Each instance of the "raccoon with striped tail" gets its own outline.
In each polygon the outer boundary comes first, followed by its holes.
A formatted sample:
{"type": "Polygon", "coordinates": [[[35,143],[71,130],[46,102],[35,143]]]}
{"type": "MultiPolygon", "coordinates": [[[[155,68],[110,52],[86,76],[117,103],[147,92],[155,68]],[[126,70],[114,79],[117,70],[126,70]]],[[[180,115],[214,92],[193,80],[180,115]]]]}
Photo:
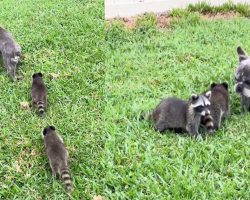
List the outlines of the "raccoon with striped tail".
{"type": "Polygon", "coordinates": [[[210,91],[207,92],[210,93],[210,104],[211,102],[210,109],[210,115],[203,116],[202,119],[202,124],[205,125],[205,126],[209,133],[213,133],[220,128],[222,122],[225,118],[229,116],[230,110],[229,105],[229,101],[228,84],[225,82],[221,83],[212,83],[210,86],[210,91]]]}
{"type": "Polygon", "coordinates": [[[43,76],[41,72],[33,74],[32,79],[33,77],[31,89],[31,94],[32,102],[33,106],[37,107],[38,112],[41,117],[43,117],[47,106],[47,88],[43,80],[43,76]]]}
{"type": "Polygon", "coordinates": [[[203,94],[199,95],[193,94],[188,101],[183,100],[173,97],[165,99],[158,105],[150,115],[149,118],[154,122],[155,126],[155,130],[162,132],[167,129],[174,130],[183,130],[187,132],[192,136],[198,136],[199,132],[198,130],[201,122],[201,117],[210,114],[209,108],[210,102],[209,100],[210,96],[209,94],[203,94]]]}
{"type": "Polygon", "coordinates": [[[63,181],[65,185],[66,189],[69,193],[73,191],[70,173],[69,171],[68,160],[68,152],[64,145],[62,137],[57,133],[55,127],[53,126],[49,126],[43,129],[43,138],[46,151],[49,161],[51,169],[54,176],[59,175],[60,177],[63,181]]]}

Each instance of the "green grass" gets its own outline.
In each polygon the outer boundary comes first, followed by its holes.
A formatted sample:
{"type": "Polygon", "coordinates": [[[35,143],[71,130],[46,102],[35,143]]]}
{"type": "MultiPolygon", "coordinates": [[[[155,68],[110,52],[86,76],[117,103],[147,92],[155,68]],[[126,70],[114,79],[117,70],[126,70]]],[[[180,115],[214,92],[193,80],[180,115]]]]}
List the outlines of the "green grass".
{"type": "Polygon", "coordinates": [[[190,12],[199,12],[203,14],[211,13],[215,14],[220,12],[224,13],[232,11],[240,13],[242,16],[249,17],[250,15],[250,8],[248,4],[241,4],[243,3],[234,4],[233,2],[229,1],[228,2],[223,4],[220,6],[212,6],[207,3],[204,1],[193,5],[191,3],[188,7],[187,10],[190,12]]]}
{"type": "Polygon", "coordinates": [[[182,9],[176,8],[178,9],[174,9],[170,12],[170,16],[175,17],[183,17],[188,15],[191,13],[197,12],[203,14],[212,14],[221,13],[234,12],[246,17],[250,17],[250,9],[249,5],[245,3],[245,4],[242,3],[234,4],[230,1],[219,6],[213,6],[204,1],[202,1],[196,4],[190,4],[186,9],[182,9]]]}
{"type": "Polygon", "coordinates": [[[233,77],[238,61],[236,48],[240,45],[250,53],[250,42],[249,38],[250,26],[250,20],[240,17],[227,20],[212,20],[204,21],[195,13],[189,13],[188,17],[182,18],[177,22],[172,23],[169,29],[157,29],[154,17],[147,15],[137,25],[135,29],[125,29],[118,20],[112,25],[106,26],[106,41],[109,49],[106,54],[105,66],[106,70],[105,83],[105,125],[107,138],[103,154],[102,161],[106,163],[106,172],[104,181],[106,186],[105,195],[112,199],[237,199],[249,199],[250,193],[250,163],[249,114],[240,115],[240,98],[235,93],[233,87],[233,77]],[[183,99],[188,99],[192,93],[200,93],[206,91],[212,82],[222,82],[226,80],[229,84],[231,116],[214,136],[196,140],[189,137],[185,134],[180,135],[169,132],[162,134],[154,131],[150,123],[139,120],[140,114],[154,109],[161,99],[170,96],[177,96],[183,99]]]}
{"type": "Polygon", "coordinates": [[[103,1],[74,1],[38,1],[34,4],[31,0],[18,1],[8,0],[0,2],[0,24],[12,32],[16,39],[22,47],[22,66],[19,72],[24,78],[15,84],[8,77],[4,68],[0,67],[0,178],[0,199],[69,199],[61,181],[53,179],[41,138],[41,132],[44,127],[51,124],[55,125],[64,139],[69,150],[74,189],[71,199],[92,199],[96,195],[101,195],[109,199],[243,199],[249,198],[250,166],[249,114],[240,115],[239,97],[234,93],[232,77],[237,64],[236,48],[239,44],[250,53],[250,41],[248,37],[250,29],[250,22],[245,17],[228,20],[202,21],[197,13],[189,12],[187,17],[174,21],[168,29],[157,29],[155,15],[146,15],[137,22],[137,28],[130,30],[124,29],[120,21],[111,26],[107,26],[105,34],[103,23],[103,1]],[[187,100],[192,92],[201,93],[213,82],[229,81],[232,115],[214,137],[195,140],[185,135],[178,135],[168,132],[162,135],[154,131],[148,122],[139,120],[140,113],[152,110],[163,97],[175,95],[187,100]],[[30,101],[31,74],[39,71],[43,72],[49,91],[49,106],[45,119],[40,119],[34,111],[20,110],[19,103],[23,101],[30,101]],[[57,79],[51,81],[48,75],[52,73],[59,74],[57,79]]]}
{"type": "Polygon", "coordinates": [[[100,194],[103,189],[101,178],[104,171],[98,160],[101,155],[104,144],[103,135],[101,131],[101,118],[102,106],[99,101],[102,97],[103,75],[103,43],[104,39],[103,16],[103,1],[79,0],[51,1],[40,0],[36,1],[26,0],[19,1],[7,0],[0,2],[0,24],[13,33],[17,41],[22,47],[22,65],[18,74],[23,76],[22,80],[16,83],[12,82],[7,75],[5,68],[1,65],[0,72],[0,122],[0,199],[68,199],[62,181],[52,179],[52,175],[44,149],[41,134],[43,127],[54,124],[62,136],[69,151],[74,188],[71,199],[92,199],[94,195],[100,194]],[[18,105],[22,101],[30,101],[30,90],[32,73],[39,71],[43,72],[45,81],[49,90],[48,101],[48,110],[44,119],[39,118],[34,111],[21,110],[18,105]],[[59,74],[58,79],[50,80],[49,73],[59,74]]]}

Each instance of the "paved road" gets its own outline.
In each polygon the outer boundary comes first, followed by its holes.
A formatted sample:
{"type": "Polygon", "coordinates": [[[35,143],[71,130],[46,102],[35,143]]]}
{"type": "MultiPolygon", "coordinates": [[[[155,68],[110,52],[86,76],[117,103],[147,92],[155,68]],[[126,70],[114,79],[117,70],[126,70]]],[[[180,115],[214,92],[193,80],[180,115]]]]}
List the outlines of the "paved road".
{"type": "MultiPolygon", "coordinates": [[[[105,18],[107,19],[117,17],[129,17],[147,12],[162,12],[170,10],[174,8],[183,8],[190,4],[190,3],[194,4],[199,2],[199,0],[105,0],[105,18]]],[[[212,5],[219,5],[229,1],[227,0],[206,0],[212,5]]],[[[231,0],[235,3],[250,3],[250,0],[231,0]]]]}

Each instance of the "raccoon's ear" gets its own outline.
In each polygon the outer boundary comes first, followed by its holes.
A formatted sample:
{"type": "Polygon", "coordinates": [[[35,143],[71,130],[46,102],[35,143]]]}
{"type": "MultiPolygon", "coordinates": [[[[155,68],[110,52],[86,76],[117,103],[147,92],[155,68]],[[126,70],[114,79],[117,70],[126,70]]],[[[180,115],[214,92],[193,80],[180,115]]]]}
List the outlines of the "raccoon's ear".
{"type": "Polygon", "coordinates": [[[240,62],[247,59],[247,55],[246,54],[240,46],[238,48],[237,46],[237,51],[239,58],[239,62],[240,62]]]}
{"type": "Polygon", "coordinates": [[[224,89],[228,90],[228,83],[227,82],[223,82],[222,85],[226,88],[224,89]]]}
{"type": "Polygon", "coordinates": [[[43,132],[44,137],[47,133],[47,128],[44,128],[43,131],[43,132]]]}
{"type": "Polygon", "coordinates": [[[196,101],[198,99],[198,95],[196,94],[192,94],[191,96],[191,100],[194,101],[196,101]]]}
{"type": "Polygon", "coordinates": [[[56,130],[54,126],[50,126],[49,128],[54,131],[56,130]]]}
{"type": "Polygon", "coordinates": [[[41,72],[37,73],[38,76],[43,77],[43,76],[41,72]]]}
{"type": "Polygon", "coordinates": [[[217,84],[216,83],[212,83],[210,87],[212,90],[217,84]]]}
{"type": "Polygon", "coordinates": [[[37,75],[35,72],[32,76],[32,78],[35,78],[37,75]]]}

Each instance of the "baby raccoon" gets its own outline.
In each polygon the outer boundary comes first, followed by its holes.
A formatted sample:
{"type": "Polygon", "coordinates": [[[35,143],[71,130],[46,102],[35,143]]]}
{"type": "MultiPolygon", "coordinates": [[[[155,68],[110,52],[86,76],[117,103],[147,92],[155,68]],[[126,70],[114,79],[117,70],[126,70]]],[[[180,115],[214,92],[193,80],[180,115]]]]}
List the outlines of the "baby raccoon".
{"type": "Polygon", "coordinates": [[[55,128],[54,126],[50,126],[45,128],[44,127],[43,134],[44,143],[46,151],[52,171],[53,175],[59,175],[62,179],[64,181],[67,191],[70,192],[72,191],[72,185],[68,164],[68,152],[65,147],[62,139],[59,134],[56,133],[55,128]]]}
{"type": "Polygon", "coordinates": [[[228,84],[225,82],[224,82],[220,84],[213,83],[211,84],[209,93],[211,93],[210,98],[210,102],[211,104],[209,110],[210,108],[210,115],[209,115],[202,117],[202,124],[204,124],[209,132],[212,133],[220,127],[221,125],[222,120],[226,118],[229,114],[229,103],[228,84]]]}
{"type": "Polygon", "coordinates": [[[239,64],[236,70],[235,77],[236,84],[235,85],[235,91],[241,95],[241,99],[242,111],[244,112],[248,112],[250,108],[250,57],[248,57],[246,53],[245,53],[240,46],[239,48],[238,46],[237,51],[239,58],[239,64]]]}
{"type": "Polygon", "coordinates": [[[186,131],[192,136],[196,136],[199,134],[198,129],[200,125],[201,116],[210,115],[209,107],[210,103],[209,98],[209,94],[199,95],[193,94],[190,100],[186,101],[172,97],[164,100],[160,102],[160,103],[151,114],[149,117],[152,119],[155,124],[155,130],[162,132],[167,129],[182,130],[186,131]]]}
{"type": "Polygon", "coordinates": [[[2,55],[4,65],[7,70],[8,74],[14,79],[12,80],[16,80],[16,69],[18,62],[19,64],[21,53],[21,49],[20,45],[16,43],[11,34],[1,27],[0,28],[0,51],[2,55]]]}
{"type": "Polygon", "coordinates": [[[36,106],[40,115],[40,116],[44,116],[44,114],[47,104],[47,89],[45,85],[42,77],[42,73],[38,73],[33,74],[33,78],[31,90],[32,103],[36,106]]]}

